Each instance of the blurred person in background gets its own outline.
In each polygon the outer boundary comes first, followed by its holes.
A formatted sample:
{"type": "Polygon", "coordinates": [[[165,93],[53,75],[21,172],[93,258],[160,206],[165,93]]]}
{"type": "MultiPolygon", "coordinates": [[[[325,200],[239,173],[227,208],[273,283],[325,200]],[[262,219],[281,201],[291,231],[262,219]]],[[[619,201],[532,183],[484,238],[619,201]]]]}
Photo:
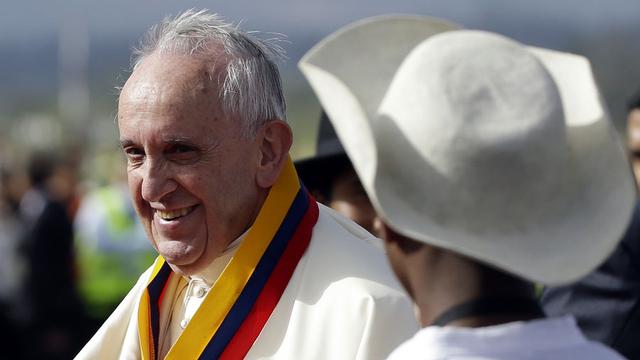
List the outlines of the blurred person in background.
{"type": "Polygon", "coordinates": [[[263,40],[204,11],[189,10],[152,28],[144,39],[119,98],[117,122],[122,149],[127,158],[128,183],[136,211],[159,256],[76,359],[219,359],[380,359],[417,328],[410,303],[388,266],[384,266],[384,253],[364,241],[372,235],[330,209],[318,204],[301,185],[288,153],[293,139],[286,118],[281,81],[276,61],[284,54],[273,42],[263,40]]]}
{"type": "Polygon", "coordinates": [[[637,183],[640,184],[640,88],[629,100],[627,104],[627,145],[631,156],[631,160],[637,183]]]}
{"type": "Polygon", "coordinates": [[[26,333],[23,338],[27,359],[69,359],[77,352],[85,323],[83,307],[77,292],[73,243],[73,232],[72,221],[69,210],[69,203],[75,195],[75,166],[53,152],[35,152],[27,166],[30,187],[20,201],[20,216],[24,231],[21,242],[25,260],[25,276],[20,304],[26,333]]]}
{"type": "MultiPolygon", "coordinates": [[[[632,221],[621,241],[608,259],[592,273],[575,283],[566,286],[552,287],[545,290],[541,299],[546,312],[551,315],[571,314],[576,317],[578,324],[587,336],[591,339],[603,342],[630,359],[640,359],[640,204],[636,204],[632,221]]],[[[636,181],[640,180],[640,90],[628,101],[627,134],[627,144],[636,181]]]]}
{"type": "Polygon", "coordinates": [[[316,139],[314,155],[296,160],[295,165],[301,179],[307,188],[317,201],[332,208],[361,226],[367,231],[372,232],[373,220],[376,214],[362,185],[333,128],[324,111],[321,115],[316,139]]]}
{"type": "Polygon", "coordinates": [[[157,255],[147,239],[144,229],[136,215],[126,182],[126,173],[123,166],[121,154],[117,154],[102,154],[94,164],[103,169],[107,178],[101,179],[100,185],[89,190],[82,198],[74,223],[78,268],[78,281],[80,292],[93,325],[93,334],[122,300],[141,274],[153,261],[157,255]]]}
{"type": "Polygon", "coordinates": [[[332,122],[379,216],[373,226],[382,239],[395,273],[418,306],[422,330],[392,353],[391,359],[622,359],[618,354],[603,345],[586,339],[570,316],[546,318],[535,296],[534,283],[566,283],[586,274],[604,260],[626,228],[634,206],[635,185],[623,148],[607,115],[587,60],[581,56],[525,46],[494,33],[465,30],[436,19],[414,16],[387,16],[359,21],[325,38],[302,58],[300,66],[332,122]]]}
{"type": "Polygon", "coordinates": [[[18,172],[9,165],[0,162],[0,325],[0,346],[3,350],[3,355],[13,359],[19,359],[23,358],[19,335],[20,331],[19,320],[16,316],[16,306],[21,301],[20,294],[20,286],[23,282],[24,268],[24,261],[19,250],[19,233],[20,226],[18,210],[18,205],[26,186],[21,180],[18,172]]]}

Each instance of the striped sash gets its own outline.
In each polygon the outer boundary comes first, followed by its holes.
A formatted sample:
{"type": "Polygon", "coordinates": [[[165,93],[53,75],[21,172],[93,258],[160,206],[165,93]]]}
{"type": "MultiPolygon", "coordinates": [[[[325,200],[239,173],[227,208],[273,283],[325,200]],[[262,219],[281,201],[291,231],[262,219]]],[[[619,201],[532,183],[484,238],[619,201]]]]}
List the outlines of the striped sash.
{"type": "MultiPolygon", "coordinates": [[[[310,240],[312,229],[318,219],[318,208],[316,202],[300,184],[292,163],[289,159],[276,183],[272,188],[259,214],[236,253],[214,284],[198,310],[167,355],[165,359],[242,359],[251,347],[277,304],[310,240]]],[[[138,315],[141,352],[143,360],[157,360],[159,329],[159,310],[168,281],[173,274],[169,266],[162,258],[158,256],[146,290],[141,297],[138,315]]]]}

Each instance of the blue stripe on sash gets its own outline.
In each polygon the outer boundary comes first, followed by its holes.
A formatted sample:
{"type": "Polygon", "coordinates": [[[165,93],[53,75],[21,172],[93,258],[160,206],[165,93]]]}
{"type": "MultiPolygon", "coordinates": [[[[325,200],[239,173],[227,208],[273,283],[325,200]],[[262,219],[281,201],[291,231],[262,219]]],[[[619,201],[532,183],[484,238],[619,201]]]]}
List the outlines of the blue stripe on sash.
{"type": "Polygon", "coordinates": [[[200,356],[199,360],[212,359],[217,359],[221,354],[249,313],[254,303],[286,248],[289,241],[293,236],[301,220],[309,208],[309,198],[306,190],[302,185],[276,234],[258,263],[250,279],[218,330],[200,356]]]}
{"type": "Polygon", "coordinates": [[[150,304],[150,316],[153,340],[154,350],[155,355],[157,359],[159,339],[159,303],[158,301],[166,283],[172,271],[169,265],[165,262],[156,276],[150,283],[147,288],[149,294],[150,304]]]}

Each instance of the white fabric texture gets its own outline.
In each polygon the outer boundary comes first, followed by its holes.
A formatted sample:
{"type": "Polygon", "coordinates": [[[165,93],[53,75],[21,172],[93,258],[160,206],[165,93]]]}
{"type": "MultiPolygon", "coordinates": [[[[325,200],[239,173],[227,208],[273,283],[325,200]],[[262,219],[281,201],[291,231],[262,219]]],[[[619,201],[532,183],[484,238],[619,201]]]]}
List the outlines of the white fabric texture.
{"type": "MultiPolygon", "coordinates": [[[[320,213],[309,247],[297,267],[277,306],[245,359],[346,359],[383,359],[399,344],[413,335],[418,329],[411,302],[401,289],[390,268],[383,252],[368,243],[373,236],[354,223],[349,222],[329,208],[320,205],[320,213]]],[[[137,323],[137,311],[140,295],[148,279],[151,270],[147,270],[125,299],[75,359],[140,359],[137,323]]],[[[161,310],[160,328],[167,328],[167,311],[161,310]]],[[[178,296],[175,290],[164,294],[170,298],[178,296]]]]}
{"type": "Polygon", "coordinates": [[[403,360],[407,359],[418,360],[452,359],[477,360],[573,360],[591,360],[624,359],[620,355],[603,345],[586,339],[577,327],[573,317],[567,316],[558,318],[552,318],[522,322],[515,322],[494,326],[480,328],[444,327],[433,326],[424,328],[399,347],[389,356],[388,360],[403,360]]]}

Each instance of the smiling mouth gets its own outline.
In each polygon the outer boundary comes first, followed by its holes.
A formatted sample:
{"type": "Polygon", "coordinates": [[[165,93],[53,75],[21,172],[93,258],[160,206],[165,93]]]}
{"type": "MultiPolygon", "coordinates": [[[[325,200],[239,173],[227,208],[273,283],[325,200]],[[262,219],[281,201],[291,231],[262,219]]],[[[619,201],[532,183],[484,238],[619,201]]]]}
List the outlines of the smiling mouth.
{"type": "Polygon", "coordinates": [[[193,206],[189,207],[176,210],[166,211],[156,209],[155,212],[162,220],[170,221],[173,220],[186,216],[194,210],[196,206],[193,206]]]}

